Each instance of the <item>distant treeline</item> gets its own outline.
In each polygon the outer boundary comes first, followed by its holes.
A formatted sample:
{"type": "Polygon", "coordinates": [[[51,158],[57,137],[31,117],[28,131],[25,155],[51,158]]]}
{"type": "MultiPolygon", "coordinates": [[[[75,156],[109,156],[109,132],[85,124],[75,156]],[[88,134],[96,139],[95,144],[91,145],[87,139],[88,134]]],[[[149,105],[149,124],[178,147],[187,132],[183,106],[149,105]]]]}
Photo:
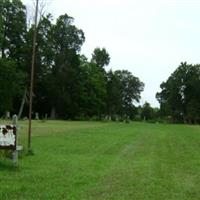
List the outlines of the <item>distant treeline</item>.
{"type": "MultiPolygon", "coordinates": [[[[63,119],[70,119],[87,120],[92,119],[99,120],[103,119],[120,120],[143,120],[151,122],[159,122],[200,123],[200,65],[190,65],[186,63],[182,63],[173,74],[169,77],[167,81],[161,84],[161,91],[155,95],[160,104],[160,108],[154,108],[147,102],[142,106],[134,106],[140,99],[140,95],[144,88],[144,83],[127,70],[108,71],[104,69],[110,63],[110,56],[106,49],[97,47],[93,52],[90,60],[85,56],[80,54],[81,48],[85,40],[84,32],[74,25],[74,19],[66,14],[59,16],[57,20],[54,20],[51,14],[41,15],[37,27],[37,36],[34,85],[33,115],[38,112],[40,118],[63,119]]],[[[27,117],[28,113],[30,74],[33,38],[33,25],[27,24],[26,8],[20,0],[1,0],[0,3],[0,103],[0,117],[5,116],[5,112],[15,113],[22,118],[27,117]]]]}

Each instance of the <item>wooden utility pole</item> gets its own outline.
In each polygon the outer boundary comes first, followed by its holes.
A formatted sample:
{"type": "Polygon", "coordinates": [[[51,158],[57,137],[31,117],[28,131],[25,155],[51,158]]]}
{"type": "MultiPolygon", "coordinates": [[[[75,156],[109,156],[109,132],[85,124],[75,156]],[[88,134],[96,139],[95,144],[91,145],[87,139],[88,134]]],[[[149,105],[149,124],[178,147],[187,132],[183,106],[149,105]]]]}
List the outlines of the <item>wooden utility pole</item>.
{"type": "Polygon", "coordinates": [[[35,59],[36,42],[37,36],[37,26],[38,12],[38,8],[39,0],[36,0],[35,17],[34,24],[33,41],[32,59],[31,72],[30,83],[29,104],[29,120],[28,137],[28,152],[31,153],[31,139],[32,123],[32,110],[33,94],[33,89],[34,75],[35,59]]]}

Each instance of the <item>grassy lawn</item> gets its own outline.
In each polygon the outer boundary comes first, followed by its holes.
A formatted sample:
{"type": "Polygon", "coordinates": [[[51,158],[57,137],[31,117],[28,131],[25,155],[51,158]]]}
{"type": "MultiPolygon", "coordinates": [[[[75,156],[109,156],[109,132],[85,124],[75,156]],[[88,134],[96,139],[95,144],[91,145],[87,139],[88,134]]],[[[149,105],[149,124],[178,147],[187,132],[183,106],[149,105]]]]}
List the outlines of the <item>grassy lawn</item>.
{"type": "MultiPolygon", "coordinates": [[[[12,162],[8,159],[0,157],[0,200],[22,199],[27,200],[31,199],[36,200],[55,200],[59,199],[78,200],[184,200],[198,200],[200,197],[200,126],[135,123],[126,124],[122,123],[100,122],[77,122],[51,121],[47,122],[33,122],[33,131],[32,144],[35,156],[27,156],[23,152],[20,159],[18,168],[12,167],[12,162]]],[[[27,122],[20,122],[21,127],[20,132],[20,141],[26,148],[27,144],[27,122]]]]}

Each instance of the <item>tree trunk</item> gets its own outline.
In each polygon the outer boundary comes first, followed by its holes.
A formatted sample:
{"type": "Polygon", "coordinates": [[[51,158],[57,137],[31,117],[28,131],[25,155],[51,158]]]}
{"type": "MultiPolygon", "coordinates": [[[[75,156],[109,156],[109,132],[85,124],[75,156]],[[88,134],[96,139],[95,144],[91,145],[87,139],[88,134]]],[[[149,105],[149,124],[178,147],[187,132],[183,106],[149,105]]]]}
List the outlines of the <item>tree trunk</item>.
{"type": "Polygon", "coordinates": [[[26,101],[26,96],[27,90],[25,89],[23,97],[21,103],[18,115],[18,119],[20,119],[24,108],[24,105],[26,101]]]}

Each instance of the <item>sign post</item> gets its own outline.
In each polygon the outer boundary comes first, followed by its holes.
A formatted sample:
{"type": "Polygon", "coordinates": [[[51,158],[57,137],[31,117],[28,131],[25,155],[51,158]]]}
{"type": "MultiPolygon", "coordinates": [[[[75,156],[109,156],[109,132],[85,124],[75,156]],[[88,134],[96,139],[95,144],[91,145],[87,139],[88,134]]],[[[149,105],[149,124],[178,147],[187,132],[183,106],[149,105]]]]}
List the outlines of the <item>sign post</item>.
{"type": "Polygon", "coordinates": [[[13,118],[13,124],[15,128],[16,131],[15,134],[16,132],[15,137],[15,148],[13,152],[13,156],[12,154],[13,158],[13,164],[16,165],[17,165],[18,161],[18,151],[17,146],[18,148],[17,144],[18,146],[18,137],[17,122],[17,115],[14,115],[13,118]]]}

